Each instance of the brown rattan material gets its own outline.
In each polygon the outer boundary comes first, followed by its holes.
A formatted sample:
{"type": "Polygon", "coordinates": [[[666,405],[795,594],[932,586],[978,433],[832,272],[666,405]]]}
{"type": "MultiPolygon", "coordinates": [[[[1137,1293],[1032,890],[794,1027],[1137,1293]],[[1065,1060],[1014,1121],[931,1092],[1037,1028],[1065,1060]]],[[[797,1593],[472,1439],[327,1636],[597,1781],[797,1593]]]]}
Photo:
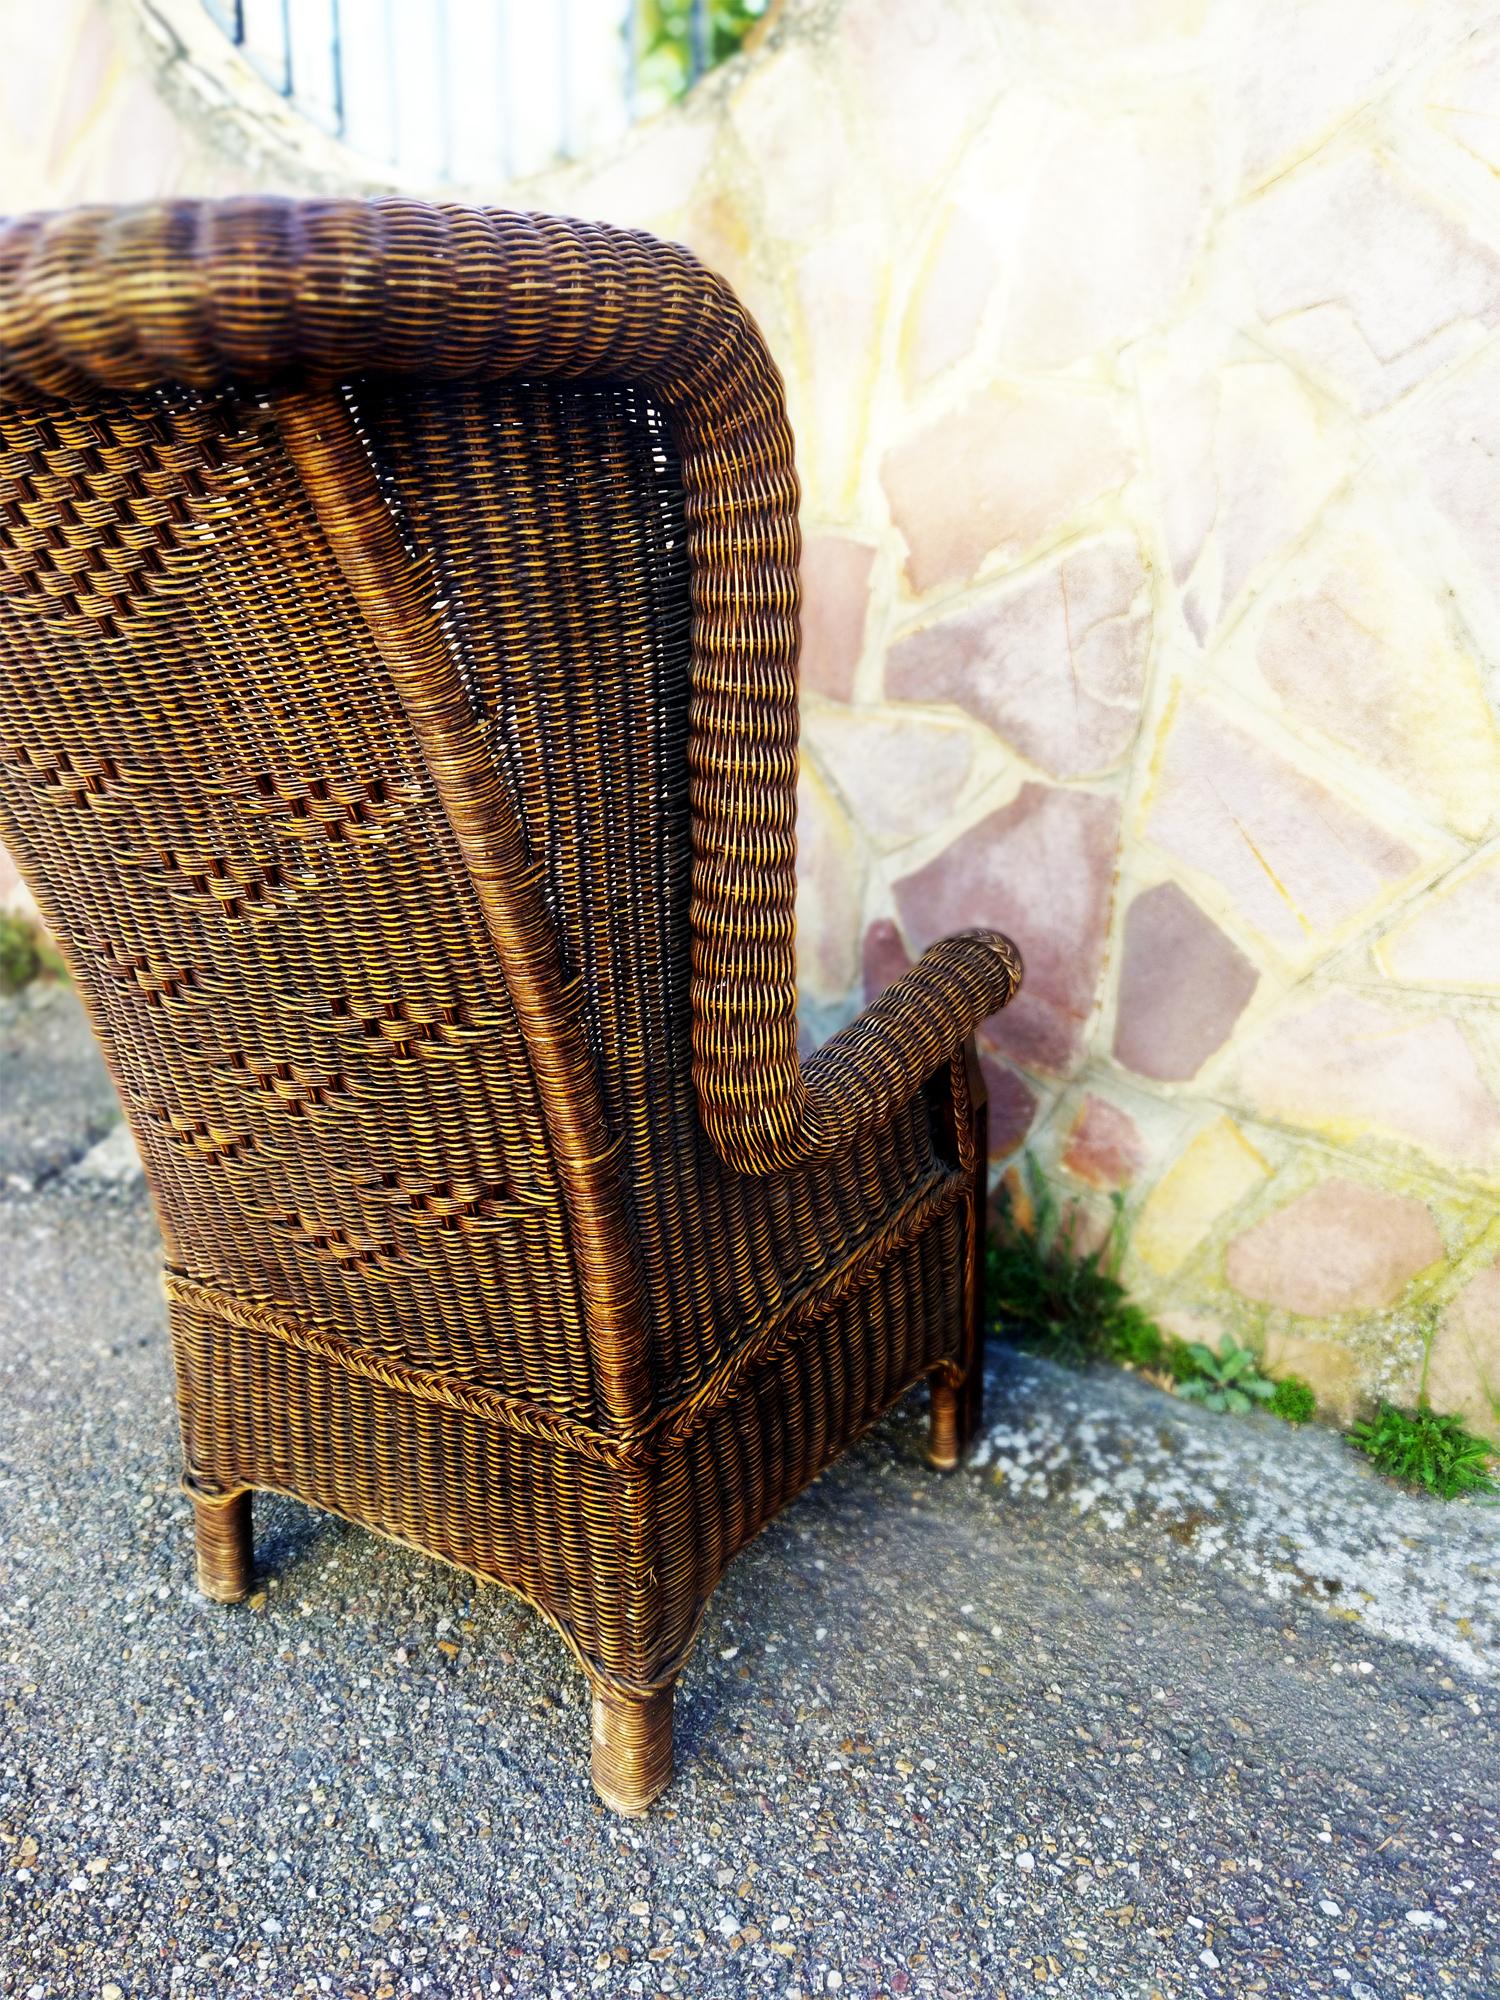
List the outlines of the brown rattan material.
{"type": "Polygon", "coordinates": [[[35,217],[0,228],[0,826],[64,949],[141,1148],[164,1240],[183,1444],[205,1590],[229,1598],[249,1587],[249,1488],[292,1493],[517,1590],[557,1625],[595,1689],[595,1779],[611,1805],[639,1811],[671,1776],[671,1690],[711,1591],[736,1549],[912,1383],[934,1380],[934,1459],[951,1464],[977,1421],[983,1102],[968,1036],[1018,985],[1014,948],[989,932],[946,940],[806,1063],[796,1052],[794,928],[798,497],[778,375],[729,290],[680,249],[597,225],[414,204],[254,200],[35,217]]]}
{"type": "Polygon", "coordinates": [[[252,1502],[249,1492],[230,1494],[193,1494],[197,1579],[200,1590],[215,1601],[226,1603],[240,1602],[249,1592],[253,1581],[252,1502]]]}

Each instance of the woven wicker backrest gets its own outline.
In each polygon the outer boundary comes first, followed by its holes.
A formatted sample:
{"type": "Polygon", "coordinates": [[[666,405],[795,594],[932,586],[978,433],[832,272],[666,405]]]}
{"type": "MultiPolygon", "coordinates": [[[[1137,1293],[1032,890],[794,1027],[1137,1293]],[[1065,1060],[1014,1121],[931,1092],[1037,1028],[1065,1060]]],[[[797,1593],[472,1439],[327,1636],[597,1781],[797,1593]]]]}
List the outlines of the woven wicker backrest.
{"type": "MultiPolygon", "coordinates": [[[[564,1195],[533,1066],[478,899],[409,717],[373,645],[271,413],[251,400],[177,393],[101,397],[68,411],[9,401],[0,413],[0,476],[12,523],[2,540],[0,717],[7,829],[69,950],[149,1165],[173,1263],[415,1365],[466,1377],[588,1420],[597,1413],[564,1195]]],[[[656,410],[630,389],[478,387],[357,393],[347,404],[402,534],[419,550],[458,674],[524,818],[563,965],[574,973],[610,1133],[635,1109],[644,1168],[657,1149],[643,1129],[664,1093],[650,1076],[691,1060],[686,982],[688,610],[680,486],[656,410]]]]}
{"type": "MultiPolygon", "coordinates": [[[[470,1379],[581,1420],[629,1424],[698,1381],[932,1166],[924,1119],[887,1082],[903,1144],[842,1143],[871,1122],[874,1042],[826,1051],[820,1096],[795,1044],[796,486],[776,373],[738,302],[681,250],[589,225],[418,205],[256,201],[37,218],[0,229],[0,824],[67,951],[140,1142],[174,1266],[404,1363],[470,1379]]],[[[939,1060],[948,1026],[929,992],[908,1012],[939,1060]]]]}

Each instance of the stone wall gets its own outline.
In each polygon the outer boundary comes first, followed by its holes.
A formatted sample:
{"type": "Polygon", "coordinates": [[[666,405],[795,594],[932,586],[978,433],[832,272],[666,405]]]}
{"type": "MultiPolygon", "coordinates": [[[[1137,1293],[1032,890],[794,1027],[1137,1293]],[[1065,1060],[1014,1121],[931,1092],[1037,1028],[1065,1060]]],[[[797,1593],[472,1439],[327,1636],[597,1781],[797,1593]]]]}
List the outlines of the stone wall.
{"type": "MultiPolygon", "coordinates": [[[[1146,1303],[1184,1334],[1232,1330],[1311,1378],[1338,1415],[1376,1387],[1411,1398],[1429,1338],[1432,1400],[1500,1433],[1500,864],[1495,680],[1500,644],[1500,8],[1493,0],[787,0],[760,45],[614,154],[505,195],[679,235],[732,278],[784,364],[803,472],[806,588],[801,948],[810,1019],[826,1029],[948,927],[986,921],[1013,932],[1029,963],[1025,995],[985,1036],[996,1153],[1031,1146],[1098,1225],[1120,1189],[1132,1224],[1126,1273],[1146,1303]]],[[[371,175],[288,127],[284,111],[196,33],[196,0],[11,0],[0,153],[10,205],[261,185],[368,185],[371,175]]]]}

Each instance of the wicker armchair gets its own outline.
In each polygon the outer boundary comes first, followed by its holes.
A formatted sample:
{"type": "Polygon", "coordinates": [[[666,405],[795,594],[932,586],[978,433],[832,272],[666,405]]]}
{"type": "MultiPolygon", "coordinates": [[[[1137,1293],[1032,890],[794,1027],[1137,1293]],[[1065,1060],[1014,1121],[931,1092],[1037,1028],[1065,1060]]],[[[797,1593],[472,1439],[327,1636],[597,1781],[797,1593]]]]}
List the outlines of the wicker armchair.
{"type": "Polygon", "coordinates": [[[977,1418],[985,1114],[970,1033],[1015,992],[1021,966],[1005,938],[979,931],[936,945],[859,1019],[804,1062],[796,1049],[794,915],[798,491],[778,374],[739,302],[685,252],[643,236],[563,220],[417,204],[254,200],[33,217],[0,227],[0,827],[65,952],[143,1155],[159,1221],[201,1588],[230,1602],[251,1580],[250,1489],[289,1493],[515,1590],[554,1623],[592,1685],[595,1785],[616,1810],[640,1812],[671,1778],[671,1693],[711,1592],[736,1550],[913,1383],[931,1380],[933,1462],[954,1464],[977,1418]]]}

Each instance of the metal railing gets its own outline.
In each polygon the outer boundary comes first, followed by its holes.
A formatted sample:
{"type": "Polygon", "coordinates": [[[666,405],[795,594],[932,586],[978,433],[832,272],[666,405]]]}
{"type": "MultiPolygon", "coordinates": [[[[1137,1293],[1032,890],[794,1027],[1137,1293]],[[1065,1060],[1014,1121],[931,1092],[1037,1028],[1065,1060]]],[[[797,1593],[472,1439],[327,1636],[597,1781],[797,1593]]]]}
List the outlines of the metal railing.
{"type": "Polygon", "coordinates": [[[477,183],[513,178],[581,154],[670,102],[740,44],[772,0],[203,0],[208,12],[259,74],[313,123],[368,158],[418,178],[477,183]]]}

